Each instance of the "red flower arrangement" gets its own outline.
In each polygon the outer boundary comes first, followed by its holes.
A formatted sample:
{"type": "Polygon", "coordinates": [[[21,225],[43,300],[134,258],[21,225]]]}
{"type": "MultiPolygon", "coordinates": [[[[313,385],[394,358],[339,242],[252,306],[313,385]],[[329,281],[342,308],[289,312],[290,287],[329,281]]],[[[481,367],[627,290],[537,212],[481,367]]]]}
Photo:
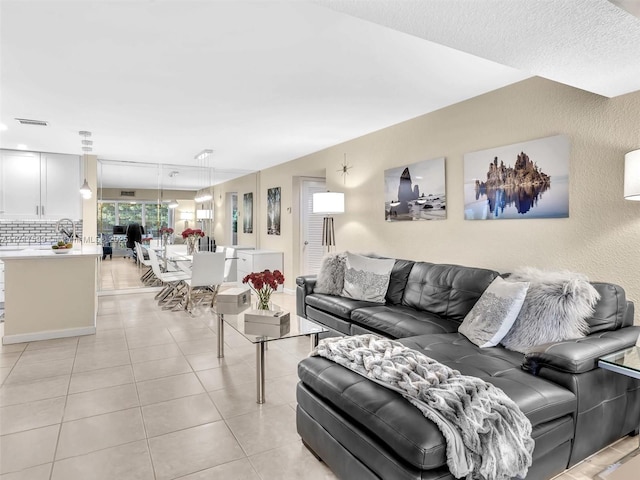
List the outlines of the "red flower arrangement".
{"type": "Polygon", "coordinates": [[[163,234],[172,234],[174,233],[174,229],[170,227],[163,227],[160,229],[160,233],[163,234]]]}
{"type": "Polygon", "coordinates": [[[283,274],[278,270],[274,270],[272,273],[269,269],[262,272],[255,272],[248,275],[243,278],[242,283],[248,283],[251,289],[255,292],[258,297],[258,309],[269,309],[269,302],[271,294],[278,288],[278,285],[282,285],[285,279],[283,274]]]}
{"type": "Polygon", "coordinates": [[[183,239],[187,239],[189,237],[195,237],[197,236],[202,237],[206,234],[200,229],[195,229],[187,228],[187,229],[183,231],[181,235],[183,239]]]}

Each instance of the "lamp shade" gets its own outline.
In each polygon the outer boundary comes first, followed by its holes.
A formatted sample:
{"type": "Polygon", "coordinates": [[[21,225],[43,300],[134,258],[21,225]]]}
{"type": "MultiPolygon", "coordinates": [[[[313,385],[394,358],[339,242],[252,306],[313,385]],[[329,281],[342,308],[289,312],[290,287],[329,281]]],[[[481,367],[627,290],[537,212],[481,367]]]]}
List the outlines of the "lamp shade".
{"type": "Polygon", "coordinates": [[[312,209],[313,213],[330,214],[335,214],[344,213],[344,193],[338,192],[320,192],[313,194],[313,204],[312,209]]]}
{"type": "Polygon", "coordinates": [[[196,216],[197,220],[213,219],[211,218],[213,218],[211,210],[201,209],[197,210],[196,211],[196,216]]]}
{"type": "Polygon", "coordinates": [[[180,214],[180,220],[192,220],[193,218],[193,212],[189,211],[181,211],[180,214]]]}
{"type": "Polygon", "coordinates": [[[628,200],[640,201],[640,149],[627,153],[625,156],[624,185],[624,198],[628,200]]]}

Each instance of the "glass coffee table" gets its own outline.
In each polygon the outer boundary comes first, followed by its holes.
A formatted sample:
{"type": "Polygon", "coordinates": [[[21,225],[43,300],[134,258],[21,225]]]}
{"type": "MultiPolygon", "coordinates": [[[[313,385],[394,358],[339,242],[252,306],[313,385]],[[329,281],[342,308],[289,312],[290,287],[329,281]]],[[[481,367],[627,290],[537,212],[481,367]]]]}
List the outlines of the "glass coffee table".
{"type": "MultiPolygon", "coordinates": [[[[640,347],[635,346],[605,356],[600,358],[598,362],[599,367],[637,379],[640,379],[640,347]]],[[[636,449],[598,474],[595,478],[599,480],[634,480],[640,477],[638,471],[640,468],[640,447],[636,449]]]]}
{"type": "MultiPolygon", "coordinates": [[[[330,331],[316,323],[295,315],[291,315],[288,322],[288,327],[278,332],[274,332],[273,325],[262,327],[258,324],[246,320],[245,316],[256,312],[249,309],[237,314],[218,313],[215,305],[213,309],[218,321],[218,335],[217,354],[218,358],[224,358],[224,329],[226,324],[235,330],[256,346],[256,375],[257,403],[262,405],[265,401],[265,350],[268,342],[304,336],[310,336],[310,351],[318,345],[318,334],[330,331]]],[[[274,306],[273,310],[284,315],[289,313],[274,306]]]]}

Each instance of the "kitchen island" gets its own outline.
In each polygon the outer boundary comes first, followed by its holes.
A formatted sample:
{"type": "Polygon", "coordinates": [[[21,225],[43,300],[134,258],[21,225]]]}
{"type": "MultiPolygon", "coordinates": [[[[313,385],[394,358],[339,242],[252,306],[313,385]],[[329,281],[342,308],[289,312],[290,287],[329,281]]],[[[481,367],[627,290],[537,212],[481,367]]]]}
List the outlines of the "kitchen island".
{"type": "Polygon", "coordinates": [[[5,311],[3,344],[17,343],[92,334],[96,332],[98,269],[99,258],[102,254],[102,247],[77,245],[64,253],[56,253],[50,247],[0,248],[0,261],[4,262],[5,270],[5,311]]]}

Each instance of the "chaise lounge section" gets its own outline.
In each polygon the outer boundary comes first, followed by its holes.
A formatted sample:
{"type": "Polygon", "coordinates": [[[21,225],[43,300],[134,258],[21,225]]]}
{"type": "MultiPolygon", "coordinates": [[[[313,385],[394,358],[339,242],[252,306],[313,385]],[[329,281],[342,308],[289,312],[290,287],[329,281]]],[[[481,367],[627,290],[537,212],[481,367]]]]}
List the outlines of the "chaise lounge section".
{"type": "MultiPolygon", "coordinates": [[[[591,283],[601,296],[589,321],[589,334],[583,338],[536,346],[524,354],[501,347],[480,348],[457,331],[461,322],[499,273],[488,269],[397,260],[392,270],[384,304],[369,302],[314,292],[316,276],[306,276],[297,278],[297,313],[329,328],[339,335],[376,334],[394,339],[464,374],[478,377],[502,389],[531,421],[535,448],[527,479],[547,479],[570,467],[614,441],[636,430],[640,419],[640,382],[597,367],[598,357],[635,345],[640,329],[633,326],[634,308],[621,287],[610,283],[591,283]]],[[[304,443],[341,478],[376,479],[453,479],[446,462],[446,443],[439,429],[400,395],[324,358],[310,357],[299,363],[297,426],[304,443]]]]}

